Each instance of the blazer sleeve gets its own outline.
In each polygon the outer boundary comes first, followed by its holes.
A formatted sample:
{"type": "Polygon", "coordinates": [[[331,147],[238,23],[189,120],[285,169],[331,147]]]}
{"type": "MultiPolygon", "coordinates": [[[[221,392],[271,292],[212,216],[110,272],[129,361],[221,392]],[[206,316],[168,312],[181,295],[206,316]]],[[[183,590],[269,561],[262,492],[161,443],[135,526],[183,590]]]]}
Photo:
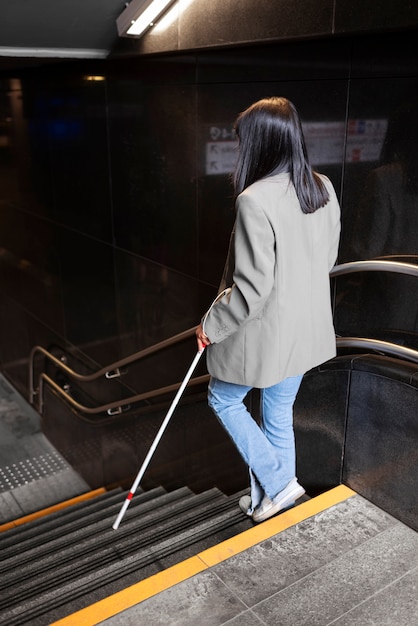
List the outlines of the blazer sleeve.
{"type": "Polygon", "coordinates": [[[203,328],[212,343],[218,343],[237,331],[240,327],[259,315],[273,288],[274,282],[275,254],[275,239],[273,229],[267,217],[261,208],[250,195],[244,192],[237,198],[237,216],[233,243],[235,260],[232,289],[216,302],[204,319],[203,328]]]}

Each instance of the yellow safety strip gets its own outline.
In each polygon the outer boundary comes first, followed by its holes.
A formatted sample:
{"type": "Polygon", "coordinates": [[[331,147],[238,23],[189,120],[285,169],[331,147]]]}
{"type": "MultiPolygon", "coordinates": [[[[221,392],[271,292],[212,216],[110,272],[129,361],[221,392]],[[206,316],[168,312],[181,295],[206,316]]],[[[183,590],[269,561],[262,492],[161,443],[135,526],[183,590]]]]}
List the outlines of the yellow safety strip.
{"type": "Polygon", "coordinates": [[[54,622],[51,626],[93,626],[207,569],[297,524],[355,495],[354,491],[344,485],[340,485],[241,533],[188,559],[131,586],[58,621],[54,622]]]}
{"type": "Polygon", "coordinates": [[[6,523],[0,526],[0,532],[3,532],[32,521],[46,516],[57,511],[61,510],[78,503],[92,499],[106,492],[105,488],[99,488],[99,489],[88,492],[76,497],[56,504],[49,507],[6,523]]]}

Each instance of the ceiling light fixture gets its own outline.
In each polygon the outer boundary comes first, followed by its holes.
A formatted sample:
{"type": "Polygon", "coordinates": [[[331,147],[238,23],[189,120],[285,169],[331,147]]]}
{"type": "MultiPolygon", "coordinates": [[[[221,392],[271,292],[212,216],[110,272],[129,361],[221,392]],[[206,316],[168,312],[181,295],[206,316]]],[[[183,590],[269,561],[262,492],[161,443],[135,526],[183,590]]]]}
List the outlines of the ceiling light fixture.
{"type": "Polygon", "coordinates": [[[160,33],[169,28],[188,8],[195,0],[182,0],[181,4],[178,3],[164,13],[164,14],[155,26],[152,33],[160,33]]]}
{"type": "Polygon", "coordinates": [[[132,0],[117,19],[117,27],[119,36],[127,36],[140,37],[150,28],[159,17],[175,0],[132,0]]]}

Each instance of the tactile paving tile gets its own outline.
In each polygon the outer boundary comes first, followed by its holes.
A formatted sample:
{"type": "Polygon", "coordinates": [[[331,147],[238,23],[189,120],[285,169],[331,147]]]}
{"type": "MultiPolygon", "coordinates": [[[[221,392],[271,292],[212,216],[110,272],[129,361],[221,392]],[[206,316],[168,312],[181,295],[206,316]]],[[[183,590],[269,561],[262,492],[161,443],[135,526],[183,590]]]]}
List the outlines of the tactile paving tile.
{"type": "Polygon", "coordinates": [[[26,485],[41,478],[55,474],[61,470],[69,468],[64,459],[57,453],[52,452],[40,455],[40,456],[22,460],[12,464],[0,467],[0,493],[6,492],[21,486],[26,485]]]}

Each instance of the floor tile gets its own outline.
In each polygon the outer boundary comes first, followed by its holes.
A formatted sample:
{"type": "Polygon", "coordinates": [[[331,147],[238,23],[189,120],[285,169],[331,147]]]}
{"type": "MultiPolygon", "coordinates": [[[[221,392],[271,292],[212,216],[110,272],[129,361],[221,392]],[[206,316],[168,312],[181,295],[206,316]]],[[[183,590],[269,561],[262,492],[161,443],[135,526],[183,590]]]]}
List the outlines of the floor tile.
{"type": "Polygon", "coordinates": [[[418,623],[418,567],[415,570],[404,576],[385,588],[379,593],[370,599],[343,616],[334,622],[335,626],[374,626],[377,624],[380,626],[411,626],[418,623]]]}
{"type": "Polygon", "coordinates": [[[151,624],[154,626],[219,626],[242,613],[247,607],[211,572],[206,571],[181,583],[102,623],[114,626],[137,626],[141,624],[151,624]]]}
{"type": "Polygon", "coordinates": [[[0,525],[20,517],[25,514],[20,506],[11,493],[7,492],[0,494],[0,525]]]}
{"type": "Polygon", "coordinates": [[[396,523],[394,519],[378,509],[359,496],[355,496],[311,518],[306,520],[274,537],[255,546],[249,550],[217,565],[212,570],[249,606],[253,606],[277,592],[357,546],[396,523]]]}
{"type": "Polygon", "coordinates": [[[257,607],[253,607],[254,612],[267,624],[273,626],[326,626],[360,603],[367,600],[404,574],[418,565],[418,534],[402,524],[398,524],[307,576],[261,603],[257,607]]]}
{"type": "Polygon", "coordinates": [[[225,626],[263,626],[265,623],[258,617],[254,614],[252,610],[248,610],[234,618],[225,623],[225,626]]]}

